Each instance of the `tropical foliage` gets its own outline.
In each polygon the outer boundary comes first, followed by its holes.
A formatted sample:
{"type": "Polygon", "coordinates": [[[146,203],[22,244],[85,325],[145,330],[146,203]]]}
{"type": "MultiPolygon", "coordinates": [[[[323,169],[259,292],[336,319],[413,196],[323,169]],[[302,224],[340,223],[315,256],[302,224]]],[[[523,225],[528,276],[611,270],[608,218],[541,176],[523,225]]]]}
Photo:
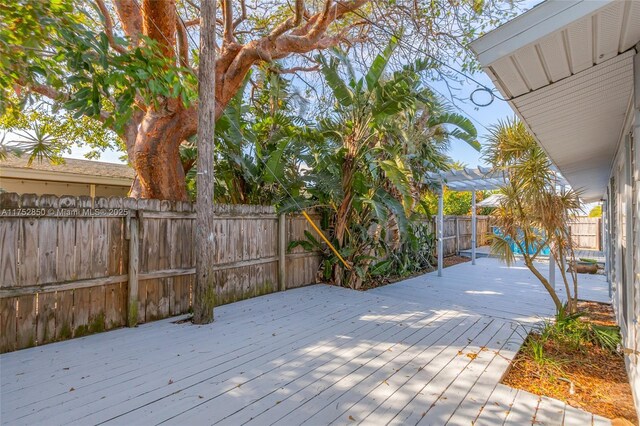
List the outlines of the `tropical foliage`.
{"type": "Polygon", "coordinates": [[[417,210],[426,211],[422,198],[429,189],[423,179],[426,172],[447,168],[449,160],[444,152],[450,139],[458,138],[478,148],[475,129],[468,119],[446,111],[429,88],[421,83],[420,74],[428,65],[419,61],[393,73],[385,74],[389,59],[398,42],[393,40],[361,76],[356,75],[348,59],[338,52],[328,57],[319,57],[323,74],[335,101],[333,109],[318,125],[318,131],[325,143],[312,145],[305,162],[311,166],[304,175],[308,197],[303,197],[297,204],[311,205],[324,209],[332,241],[348,265],[343,265],[338,257],[328,251],[324,265],[325,277],[350,288],[360,288],[366,277],[394,270],[406,272],[409,259],[390,256],[403,244],[416,263],[428,264],[428,256],[418,252],[429,246],[429,238],[419,224],[426,219],[417,210]]]}
{"type": "MultiPolygon", "coordinates": [[[[471,192],[465,191],[452,191],[445,186],[443,196],[443,215],[467,215],[471,214],[472,200],[472,196],[471,192]]],[[[428,213],[432,215],[437,214],[438,204],[438,195],[435,193],[427,193],[424,198],[425,203],[428,209],[428,213]]],[[[476,200],[477,202],[481,201],[487,197],[490,192],[484,191],[476,191],[476,200]]],[[[478,214],[487,214],[488,212],[483,208],[478,208],[478,214]]]]}
{"type": "Polygon", "coordinates": [[[503,197],[500,205],[493,213],[494,224],[500,228],[501,235],[495,235],[492,241],[491,250],[509,264],[514,261],[513,243],[517,247],[524,258],[524,262],[548,292],[558,313],[565,309],[563,303],[554,286],[534,263],[545,248],[549,247],[551,255],[560,267],[560,271],[567,299],[566,313],[573,314],[577,308],[578,286],[575,268],[566,268],[568,258],[570,265],[575,265],[575,256],[568,225],[572,212],[580,208],[578,194],[573,190],[559,190],[556,186],[557,178],[549,159],[520,121],[514,119],[501,122],[491,128],[485,155],[487,160],[496,168],[503,170],[508,178],[500,190],[503,197]]]}
{"type": "MultiPolygon", "coordinates": [[[[280,205],[301,194],[304,184],[302,180],[302,169],[308,166],[305,160],[311,145],[323,142],[314,122],[302,117],[308,101],[279,74],[261,67],[252,76],[252,96],[246,96],[244,87],[231,101],[216,124],[215,175],[215,201],[220,203],[280,205]]],[[[185,168],[191,171],[187,174],[187,188],[191,194],[195,191],[195,164],[197,153],[194,138],[182,147],[181,158],[185,168]]]]}
{"type": "MultiPolygon", "coordinates": [[[[53,112],[66,111],[75,118],[89,117],[114,132],[126,148],[127,159],[138,175],[131,192],[134,197],[186,200],[188,196],[185,184],[185,169],[179,154],[190,146],[197,131],[198,104],[197,100],[200,22],[200,0],[10,0],[0,4],[0,113],[13,108],[21,108],[33,100],[47,100],[53,112]]],[[[216,100],[215,118],[220,118],[225,108],[242,89],[247,76],[258,67],[284,65],[289,73],[309,72],[317,76],[318,62],[313,58],[317,52],[339,46],[361,50],[357,56],[370,59],[380,42],[395,33],[406,33],[405,42],[411,49],[398,58],[400,62],[417,55],[416,48],[430,55],[436,64],[453,61],[465,70],[476,66],[469,51],[461,48],[480,32],[514,15],[516,0],[500,1],[401,0],[376,2],[369,0],[286,2],[282,0],[223,0],[219,2],[219,23],[216,27],[216,45],[215,90],[209,95],[216,100]]],[[[432,73],[455,74],[446,66],[432,73]]]]}
{"type": "MultiPolygon", "coordinates": [[[[243,90],[230,102],[216,126],[215,198],[217,202],[274,204],[286,211],[314,208],[323,214],[323,228],[348,264],[346,269],[338,257],[315,236],[309,233],[306,240],[295,243],[310,249],[320,249],[326,254],[323,266],[324,279],[359,289],[367,278],[409,274],[431,266],[434,242],[427,206],[423,201],[430,188],[422,182],[425,172],[448,168],[451,162],[445,152],[452,138],[461,139],[478,149],[475,129],[466,118],[450,113],[419,77],[428,64],[419,62],[394,73],[385,71],[397,42],[393,40],[361,78],[357,78],[350,61],[339,51],[317,58],[323,65],[322,72],[332,94],[326,107],[316,106],[315,111],[328,111],[316,117],[305,118],[309,106],[305,96],[278,73],[265,67],[251,75],[250,96],[243,95],[243,90]]],[[[195,162],[196,153],[192,142],[181,151],[182,162],[192,170],[188,175],[188,188],[192,189],[195,170],[189,162],[195,162]]]]}
{"type": "Polygon", "coordinates": [[[598,205],[594,207],[589,211],[589,217],[601,217],[602,215],[602,205],[598,205]]]}
{"type": "MultiPolygon", "coordinates": [[[[423,81],[423,75],[432,65],[426,61],[417,61],[394,72],[387,69],[398,42],[394,37],[367,69],[359,72],[343,52],[336,49],[315,58],[331,95],[311,106],[303,93],[273,67],[259,67],[249,75],[216,123],[215,176],[215,201],[225,203],[269,204],[286,211],[314,208],[322,213],[325,232],[346,262],[346,267],[334,253],[309,234],[307,240],[299,243],[309,248],[318,247],[326,253],[323,269],[325,280],[359,289],[367,278],[409,274],[431,266],[434,241],[429,222],[431,212],[425,200],[431,191],[423,178],[427,172],[450,168],[452,163],[445,152],[453,138],[463,141],[478,149],[476,130],[468,119],[450,111],[423,81]]],[[[15,131],[22,126],[27,130],[32,122],[42,123],[30,145],[23,137],[20,145],[6,146],[8,151],[21,149],[28,154],[37,154],[38,149],[50,149],[41,156],[58,157],[79,134],[72,125],[81,121],[60,119],[45,108],[38,116],[21,113],[3,127],[15,131]],[[66,131],[68,142],[47,144],[45,138],[59,138],[66,131]]],[[[186,173],[187,190],[194,194],[197,154],[195,137],[190,137],[180,146],[180,161],[186,173]]],[[[87,132],[84,143],[98,150],[104,146],[118,146],[118,139],[105,134],[87,132]]]]}
{"type": "Polygon", "coordinates": [[[54,114],[46,104],[36,104],[22,109],[11,109],[0,117],[0,162],[9,155],[27,156],[29,164],[34,161],[46,161],[63,162],[62,156],[69,153],[74,146],[81,146],[88,149],[87,158],[97,158],[106,150],[124,150],[120,140],[115,133],[105,128],[97,121],[86,116],[75,118],[70,114],[61,112],[54,114]]]}

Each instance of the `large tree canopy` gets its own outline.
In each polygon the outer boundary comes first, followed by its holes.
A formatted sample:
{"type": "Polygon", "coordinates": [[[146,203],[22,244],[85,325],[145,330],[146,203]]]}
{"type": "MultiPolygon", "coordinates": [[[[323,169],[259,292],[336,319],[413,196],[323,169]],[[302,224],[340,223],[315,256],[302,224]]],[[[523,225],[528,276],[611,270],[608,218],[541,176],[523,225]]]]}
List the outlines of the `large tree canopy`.
{"type": "MultiPolygon", "coordinates": [[[[99,121],[121,138],[129,160],[138,175],[131,195],[145,198],[186,199],[185,170],[179,155],[181,145],[197,133],[197,85],[199,14],[199,0],[16,0],[0,6],[0,106],[5,114],[23,107],[36,98],[49,100],[52,113],[62,109],[78,117],[89,117],[99,121]]],[[[357,0],[297,0],[290,2],[279,0],[220,0],[218,23],[215,98],[217,102],[216,119],[241,88],[252,66],[284,60],[284,64],[276,67],[282,74],[317,70],[313,52],[340,45],[346,49],[361,46],[356,56],[367,60],[367,45],[402,34],[406,56],[430,55],[435,64],[461,57],[463,69],[472,65],[462,47],[488,25],[494,25],[511,14],[511,2],[480,0],[407,0],[385,1],[357,0]]]]}

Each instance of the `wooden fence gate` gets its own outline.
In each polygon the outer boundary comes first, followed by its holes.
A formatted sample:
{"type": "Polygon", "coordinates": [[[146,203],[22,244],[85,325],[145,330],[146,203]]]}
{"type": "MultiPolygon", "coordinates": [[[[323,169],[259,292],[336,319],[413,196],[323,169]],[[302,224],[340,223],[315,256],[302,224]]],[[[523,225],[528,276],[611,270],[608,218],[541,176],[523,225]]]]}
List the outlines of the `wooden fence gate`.
{"type": "MultiPolygon", "coordinates": [[[[460,250],[466,250],[471,248],[472,225],[472,220],[471,216],[444,216],[443,223],[443,254],[445,257],[457,254],[460,250]]],[[[489,235],[490,233],[489,216],[478,215],[476,226],[476,246],[479,247],[488,244],[489,235]]],[[[434,218],[432,229],[436,229],[436,225],[437,219],[434,218]]]]}
{"type": "Polygon", "coordinates": [[[598,250],[602,250],[602,222],[600,217],[584,217],[580,216],[573,219],[569,224],[571,232],[571,236],[576,249],[598,250]]]}

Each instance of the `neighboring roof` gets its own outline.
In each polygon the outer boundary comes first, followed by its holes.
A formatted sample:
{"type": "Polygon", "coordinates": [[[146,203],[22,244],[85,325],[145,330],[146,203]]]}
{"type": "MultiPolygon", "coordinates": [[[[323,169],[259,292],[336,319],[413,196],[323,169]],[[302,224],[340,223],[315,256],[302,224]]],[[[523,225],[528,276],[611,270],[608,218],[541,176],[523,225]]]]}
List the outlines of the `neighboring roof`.
{"type": "Polygon", "coordinates": [[[640,1],[604,0],[599,1],[577,0],[573,1],[547,1],[471,43],[472,49],[502,95],[528,127],[574,189],[582,190],[582,198],[586,201],[599,200],[605,191],[633,90],[633,63],[634,47],[640,40],[640,1]]]}
{"type": "Polygon", "coordinates": [[[500,194],[491,194],[490,196],[483,200],[478,202],[476,205],[478,207],[498,207],[502,201],[504,197],[504,195],[500,194]]]}
{"type": "Polygon", "coordinates": [[[134,170],[127,165],[103,162],[65,158],[63,164],[53,164],[48,161],[35,161],[28,167],[28,156],[10,156],[5,160],[0,162],[0,177],[56,181],[130,186],[135,174],[134,170]]]}

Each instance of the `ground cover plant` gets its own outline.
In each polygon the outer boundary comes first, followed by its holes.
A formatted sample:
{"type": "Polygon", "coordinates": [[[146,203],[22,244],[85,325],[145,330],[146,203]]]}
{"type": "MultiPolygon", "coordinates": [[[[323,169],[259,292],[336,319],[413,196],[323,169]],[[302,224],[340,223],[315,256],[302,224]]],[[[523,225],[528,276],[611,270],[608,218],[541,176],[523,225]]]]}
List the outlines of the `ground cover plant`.
{"type": "Polygon", "coordinates": [[[570,314],[563,309],[553,321],[549,320],[529,334],[503,381],[505,384],[537,394],[555,398],[575,407],[612,419],[621,418],[636,424],[637,419],[623,358],[617,349],[620,339],[619,329],[616,325],[611,305],[594,302],[579,301],[577,305],[578,313],[570,314]]]}

